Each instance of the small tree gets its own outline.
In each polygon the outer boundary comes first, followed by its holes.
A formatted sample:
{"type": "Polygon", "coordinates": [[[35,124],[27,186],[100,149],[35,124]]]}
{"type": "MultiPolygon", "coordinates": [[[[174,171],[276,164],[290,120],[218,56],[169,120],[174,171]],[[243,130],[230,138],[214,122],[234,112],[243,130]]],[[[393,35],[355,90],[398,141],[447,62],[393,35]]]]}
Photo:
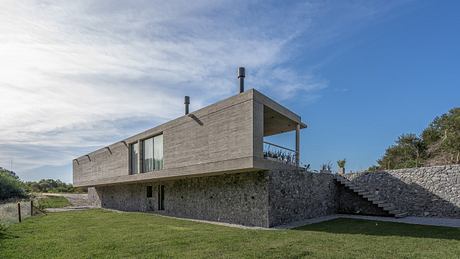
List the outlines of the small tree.
{"type": "Polygon", "coordinates": [[[337,164],[339,168],[339,174],[343,174],[345,173],[345,169],[346,159],[342,159],[344,160],[339,160],[338,159],[337,164]]]}

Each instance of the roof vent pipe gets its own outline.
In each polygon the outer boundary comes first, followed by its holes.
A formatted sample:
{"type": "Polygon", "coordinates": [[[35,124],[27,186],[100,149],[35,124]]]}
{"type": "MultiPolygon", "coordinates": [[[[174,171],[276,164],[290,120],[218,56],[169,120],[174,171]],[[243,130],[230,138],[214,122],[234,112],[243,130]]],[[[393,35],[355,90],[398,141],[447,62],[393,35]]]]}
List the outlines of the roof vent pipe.
{"type": "Polygon", "coordinates": [[[238,70],[238,76],[240,88],[240,93],[243,93],[244,91],[244,84],[245,72],[245,68],[243,67],[239,67],[238,70]]]}
{"type": "Polygon", "coordinates": [[[190,98],[189,96],[185,96],[184,100],[185,108],[185,115],[188,115],[189,114],[189,110],[190,98]]]}

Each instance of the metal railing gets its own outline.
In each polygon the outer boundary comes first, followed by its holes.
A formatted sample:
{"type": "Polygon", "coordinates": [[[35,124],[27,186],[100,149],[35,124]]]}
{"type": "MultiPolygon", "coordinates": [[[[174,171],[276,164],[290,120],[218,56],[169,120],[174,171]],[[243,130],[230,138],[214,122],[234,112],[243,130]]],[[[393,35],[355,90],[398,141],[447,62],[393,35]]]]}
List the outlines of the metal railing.
{"type": "Polygon", "coordinates": [[[296,166],[296,159],[297,153],[296,151],[276,144],[264,141],[263,144],[263,154],[265,159],[273,160],[287,164],[296,166]]]}

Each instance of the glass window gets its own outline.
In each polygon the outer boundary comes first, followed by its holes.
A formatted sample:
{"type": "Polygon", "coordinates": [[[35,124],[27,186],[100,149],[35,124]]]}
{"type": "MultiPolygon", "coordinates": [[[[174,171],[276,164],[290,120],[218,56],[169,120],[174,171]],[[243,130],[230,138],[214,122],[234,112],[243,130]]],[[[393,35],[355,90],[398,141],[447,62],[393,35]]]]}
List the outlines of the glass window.
{"type": "Polygon", "coordinates": [[[155,170],[159,170],[163,169],[163,135],[159,135],[148,139],[143,140],[143,146],[142,155],[143,163],[142,172],[150,172],[155,170]]]}
{"type": "Polygon", "coordinates": [[[154,154],[155,166],[155,170],[159,170],[163,169],[163,135],[159,135],[155,137],[154,138],[154,154]]]}
{"type": "Polygon", "coordinates": [[[150,138],[143,141],[143,172],[149,172],[154,170],[154,139],[152,138],[150,138]]]}
{"type": "Polygon", "coordinates": [[[135,144],[131,144],[130,149],[130,164],[131,174],[137,174],[138,172],[138,164],[139,148],[139,144],[137,143],[133,143],[135,144]]]}

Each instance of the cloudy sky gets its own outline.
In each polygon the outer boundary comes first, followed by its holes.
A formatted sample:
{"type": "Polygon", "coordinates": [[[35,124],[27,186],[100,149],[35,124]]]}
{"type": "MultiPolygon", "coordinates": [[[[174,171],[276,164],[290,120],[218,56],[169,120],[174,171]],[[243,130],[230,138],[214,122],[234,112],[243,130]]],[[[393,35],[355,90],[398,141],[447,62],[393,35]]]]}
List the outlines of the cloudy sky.
{"type": "MultiPolygon", "coordinates": [[[[356,170],[368,167],[375,161],[400,133],[420,130],[435,116],[460,103],[452,97],[452,91],[459,96],[458,78],[451,73],[459,60],[458,17],[453,6],[439,6],[429,2],[396,1],[102,1],[29,1],[5,0],[0,5],[0,166],[13,169],[25,180],[57,178],[71,183],[71,160],[76,157],[181,115],[184,95],[191,95],[192,110],[237,93],[236,68],[244,65],[247,69],[247,87],[258,89],[299,113],[311,128],[302,133],[302,156],[304,161],[318,168],[321,163],[346,157],[350,162],[350,168],[356,170]],[[434,89],[443,93],[436,96],[434,89]]],[[[290,145],[293,139],[282,135],[277,141],[290,145]]]]}

